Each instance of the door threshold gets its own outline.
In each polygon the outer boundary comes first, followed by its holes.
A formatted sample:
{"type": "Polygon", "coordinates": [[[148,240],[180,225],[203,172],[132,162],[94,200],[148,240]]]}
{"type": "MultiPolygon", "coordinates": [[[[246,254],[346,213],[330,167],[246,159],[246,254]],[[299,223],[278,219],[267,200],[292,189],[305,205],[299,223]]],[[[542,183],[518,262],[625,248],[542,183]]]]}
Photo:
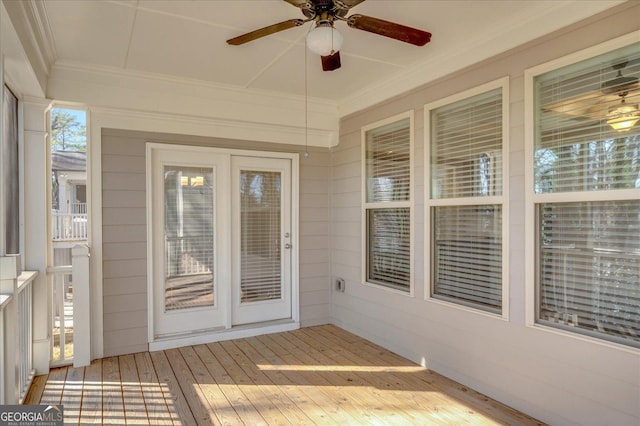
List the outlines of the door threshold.
{"type": "Polygon", "coordinates": [[[149,351],[157,351],[193,345],[211,343],[215,342],[256,336],[266,334],[290,331],[300,328],[300,323],[291,319],[284,319],[265,322],[246,324],[234,326],[230,328],[219,328],[192,332],[184,334],[156,337],[153,342],[149,342],[149,351]]]}

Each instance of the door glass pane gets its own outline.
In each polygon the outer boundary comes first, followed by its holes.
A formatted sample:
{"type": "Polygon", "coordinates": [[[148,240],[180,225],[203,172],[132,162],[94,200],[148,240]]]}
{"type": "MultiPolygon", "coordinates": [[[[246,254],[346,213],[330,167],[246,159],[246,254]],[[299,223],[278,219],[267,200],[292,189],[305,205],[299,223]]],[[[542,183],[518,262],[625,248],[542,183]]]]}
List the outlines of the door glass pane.
{"type": "Polygon", "coordinates": [[[276,299],[280,299],[282,294],[281,279],[281,173],[275,172],[240,170],[240,205],[241,289],[241,303],[276,299]]]}
{"type": "Polygon", "coordinates": [[[215,250],[214,243],[215,221],[214,213],[213,168],[165,166],[164,171],[165,219],[165,307],[166,311],[214,305],[214,261],[215,250]]]}

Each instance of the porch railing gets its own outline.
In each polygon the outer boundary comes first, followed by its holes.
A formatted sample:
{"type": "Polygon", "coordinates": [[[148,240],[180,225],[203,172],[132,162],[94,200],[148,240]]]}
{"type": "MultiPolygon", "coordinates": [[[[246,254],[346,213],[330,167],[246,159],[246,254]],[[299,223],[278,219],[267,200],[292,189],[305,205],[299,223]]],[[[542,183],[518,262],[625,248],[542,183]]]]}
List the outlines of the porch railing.
{"type": "Polygon", "coordinates": [[[70,206],[70,213],[77,214],[87,214],[87,203],[72,203],[70,206]]]}
{"type": "Polygon", "coordinates": [[[86,204],[85,206],[85,213],[68,213],[56,211],[52,211],[52,237],[54,241],[62,241],[87,240],[87,223],[86,204]]]}
{"type": "Polygon", "coordinates": [[[48,268],[47,272],[50,278],[51,288],[51,316],[52,331],[51,348],[51,365],[56,366],[72,364],[76,367],[90,364],[90,316],[89,307],[90,303],[89,288],[89,247],[84,244],[76,244],[72,250],[72,265],[58,266],[48,268]]]}
{"type": "Polygon", "coordinates": [[[52,326],[51,347],[51,365],[53,366],[69,364],[73,362],[74,346],[73,337],[74,326],[73,307],[73,280],[72,265],[65,265],[48,268],[47,272],[51,280],[51,322],[52,326]]]}
{"type": "Polygon", "coordinates": [[[34,376],[33,362],[32,341],[33,325],[32,321],[33,315],[33,282],[38,272],[23,272],[15,281],[13,292],[0,295],[0,404],[22,403],[34,376]]]}

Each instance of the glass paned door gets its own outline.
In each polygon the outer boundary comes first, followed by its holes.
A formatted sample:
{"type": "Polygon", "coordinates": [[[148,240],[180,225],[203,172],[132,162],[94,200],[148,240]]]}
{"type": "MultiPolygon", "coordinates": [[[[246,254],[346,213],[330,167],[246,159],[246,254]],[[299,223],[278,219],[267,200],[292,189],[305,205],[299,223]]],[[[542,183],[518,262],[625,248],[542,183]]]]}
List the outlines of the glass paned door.
{"type": "Polygon", "coordinates": [[[287,318],[291,317],[290,251],[291,247],[290,204],[291,169],[290,160],[248,157],[233,157],[232,162],[233,235],[232,240],[233,254],[233,268],[232,291],[234,300],[233,309],[233,324],[241,324],[287,318]]]}

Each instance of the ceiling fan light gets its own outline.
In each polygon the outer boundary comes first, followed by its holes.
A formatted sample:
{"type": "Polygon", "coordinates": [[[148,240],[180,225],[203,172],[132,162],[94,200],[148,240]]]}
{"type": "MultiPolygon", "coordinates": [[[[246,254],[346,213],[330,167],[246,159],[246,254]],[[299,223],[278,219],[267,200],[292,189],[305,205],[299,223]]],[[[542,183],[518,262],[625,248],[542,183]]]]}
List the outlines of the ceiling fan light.
{"type": "Polygon", "coordinates": [[[327,56],[340,50],[343,42],[343,38],[339,31],[337,31],[330,23],[320,23],[308,33],[306,38],[307,42],[307,47],[313,52],[321,56],[327,56]]]}
{"type": "Polygon", "coordinates": [[[637,104],[632,106],[622,103],[621,105],[611,110],[607,115],[606,123],[617,131],[624,132],[628,131],[640,121],[640,111],[637,104]]]}

